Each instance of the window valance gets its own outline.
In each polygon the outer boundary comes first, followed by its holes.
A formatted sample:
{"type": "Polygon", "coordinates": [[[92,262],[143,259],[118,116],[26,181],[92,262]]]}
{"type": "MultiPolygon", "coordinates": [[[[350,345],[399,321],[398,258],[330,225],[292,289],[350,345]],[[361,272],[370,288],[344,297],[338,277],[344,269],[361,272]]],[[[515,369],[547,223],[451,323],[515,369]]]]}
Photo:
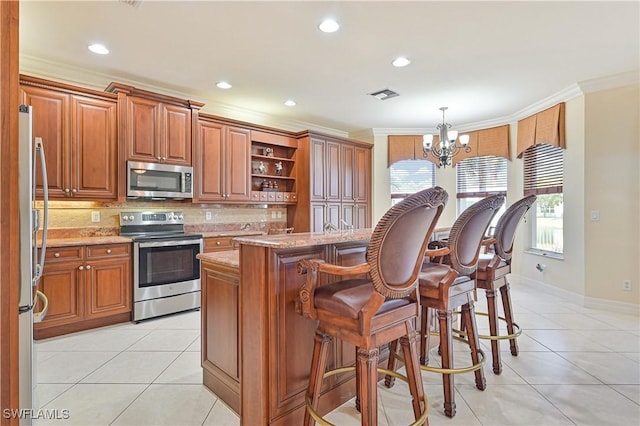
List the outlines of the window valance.
{"type": "Polygon", "coordinates": [[[524,151],[531,146],[539,144],[546,144],[564,149],[566,148],[565,133],[565,103],[559,103],[559,104],[526,118],[518,121],[517,138],[517,157],[521,158],[524,151]]]}
{"type": "MultiPolygon", "coordinates": [[[[469,145],[471,152],[467,153],[462,150],[453,157],[452,164],[454,166],[463,159],[480,156],[485,156],[489,155],[511,159],[510,152],[510,129],[509,125],[495,127],[486,129],[459,133],[469,135],[469,145]]],[[[426,159],[436,164],[440,161],[432,155],[423,156],[422,143],[422,135],[388,135],[388,165],[390,166],[397,161],[409,159],[426,159]]],[[[438,143],[439,137],[435,135],[433,143],[438,143]]]]}

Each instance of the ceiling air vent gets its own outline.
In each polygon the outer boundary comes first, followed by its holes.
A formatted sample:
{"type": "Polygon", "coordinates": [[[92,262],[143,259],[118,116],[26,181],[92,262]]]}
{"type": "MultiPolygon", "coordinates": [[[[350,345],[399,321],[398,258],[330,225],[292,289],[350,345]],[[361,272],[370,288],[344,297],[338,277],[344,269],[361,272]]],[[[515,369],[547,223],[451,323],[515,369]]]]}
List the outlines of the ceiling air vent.
{"type": "Polygon", "coordinates": [[[399,94],[389,89],[384,89],[379,91],[368,94],[380,100],[386,100],[395,97],[399,96],[399,94]]]}
{"type": "Polygon", "coordinates": [[[143,1],[144,0],[118,0],[121,2],[129,5],[133,7],[138,8],[140,7],[143,1]]]}

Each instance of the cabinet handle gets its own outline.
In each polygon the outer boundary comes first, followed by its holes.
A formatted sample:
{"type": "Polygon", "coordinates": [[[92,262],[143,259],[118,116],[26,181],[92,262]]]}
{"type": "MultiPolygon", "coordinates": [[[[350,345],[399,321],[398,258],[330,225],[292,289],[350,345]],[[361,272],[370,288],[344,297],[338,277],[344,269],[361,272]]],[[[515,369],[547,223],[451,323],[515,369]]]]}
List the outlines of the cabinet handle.
{"type": "Polygon", "coordinates": [[[82,266],[78,266],[80,267],[78,268],[80,271],[84,270],[84,266],[80,265],[82,266]]]}
{"type": "Polygon", "coordinates": [[[108,254],[109,254],[113,251],[111,249],[107,249],[106,252],[108,254]]]}
{"type": "Polygon", "coordinates": [[[55,252],[54,255],[55,258],[59,258],[60,257],[60,253],[59,252],[55,252]]]}
{"type": "Polygon", "coordinates": [[[86,267],[87,270],[90,270],[91,268],[90,264],[89,266],[88,264],[86,267]]]}

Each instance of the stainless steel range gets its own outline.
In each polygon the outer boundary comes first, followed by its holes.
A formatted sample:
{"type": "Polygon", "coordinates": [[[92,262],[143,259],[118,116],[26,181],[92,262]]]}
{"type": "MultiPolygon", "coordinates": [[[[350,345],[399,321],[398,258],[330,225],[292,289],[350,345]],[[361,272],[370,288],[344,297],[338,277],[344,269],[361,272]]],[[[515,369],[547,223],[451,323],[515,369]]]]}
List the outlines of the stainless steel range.
{"type": "Polygon", "coordinates": [[[203,250],[203,235],[184,233],[184,217],[182,212],[121,212],[120,217],[120,235],[133,238],[133,282],[134,322],[163,315],[200,308],[200,292],[201,286],[199,261],[195,256],[203,250]]]}

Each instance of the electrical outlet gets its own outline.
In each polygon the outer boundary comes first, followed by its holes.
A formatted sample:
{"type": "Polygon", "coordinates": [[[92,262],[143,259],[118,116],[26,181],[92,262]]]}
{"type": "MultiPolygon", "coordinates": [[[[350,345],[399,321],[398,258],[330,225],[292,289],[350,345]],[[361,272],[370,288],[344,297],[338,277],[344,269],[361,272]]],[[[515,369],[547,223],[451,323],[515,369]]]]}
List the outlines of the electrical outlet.
{"type": "Polygon", "coordinates": [[[277,211],[277,218],[280,219],[282,218],[282,213],[281,211],[277,211]]]}
{"type": "Polygon", "coordinates": [[[91,221],[95,223],[99,222],[101,221],[100,212],[98,211],[92,211],[91,214],[91,221]]]}
{"type": "Polygon", "coordinates": [[[271,212],[271,217],[272,219],[276,219],[276,212],[275,210],[271,212]]]}
{"type": "Polygon", "coordinates": [[[205,216],[206,220],[212,220],[212,212],[210,211],[206,211],[205,216]]]}
{"type": "Polygon", "coordinates": [[[592,222],[596,222],[600,220],[600,212],[597,210],[592,210],[590,214],[591,220],[592,222]]]}
{"type": "Polygon", "coordinates": [[[622,285],[622,290],[627,291],[631,291],[631,280],[623,280],[622,285]]]}

